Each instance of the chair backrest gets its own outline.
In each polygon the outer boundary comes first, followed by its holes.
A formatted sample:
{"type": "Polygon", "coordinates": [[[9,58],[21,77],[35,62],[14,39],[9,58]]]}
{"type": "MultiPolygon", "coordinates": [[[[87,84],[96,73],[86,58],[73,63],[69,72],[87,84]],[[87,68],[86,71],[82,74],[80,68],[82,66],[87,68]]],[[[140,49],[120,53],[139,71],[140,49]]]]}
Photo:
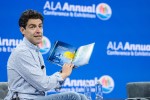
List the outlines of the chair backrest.
{"type": "Polygon", "coordinates": [[[130,82],[128,83],[127,84],[127,88],[126,86],[127,90],[127,94],[128,98],[150,98],[150,82],[130,82]]]}
{"type": "Polygon", "coordinates": [[[8,90],[8,83],[6,82],[0,82],[0,100],[2,100],[6,97],[8,90]]]}

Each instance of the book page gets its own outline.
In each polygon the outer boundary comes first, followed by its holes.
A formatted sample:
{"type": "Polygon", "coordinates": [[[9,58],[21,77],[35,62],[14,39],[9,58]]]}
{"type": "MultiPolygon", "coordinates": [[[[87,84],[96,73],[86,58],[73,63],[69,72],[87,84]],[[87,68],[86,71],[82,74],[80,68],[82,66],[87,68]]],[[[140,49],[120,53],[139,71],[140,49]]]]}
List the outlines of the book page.
{"type": "Polygon", "coordinates": [[[87,64],[88,64],[89,61],[94,47],[95,43],[93,43],[79,47],[75,55],[75,57],[73,61],[73,65],[74,63],[76,67],[81,66],[87,64]]]}
{"type": "Polygon", "coordinates": [[[48,60],[51,61],[51,62],[56,64],[60,66],[63,66],[64,63],[71,63],[74,57],[76,50],[76,48],[69,44],[59,41],[57,41],[54,46],[52,50],[51,51],[50,56],[49,54],[48,60]]]}

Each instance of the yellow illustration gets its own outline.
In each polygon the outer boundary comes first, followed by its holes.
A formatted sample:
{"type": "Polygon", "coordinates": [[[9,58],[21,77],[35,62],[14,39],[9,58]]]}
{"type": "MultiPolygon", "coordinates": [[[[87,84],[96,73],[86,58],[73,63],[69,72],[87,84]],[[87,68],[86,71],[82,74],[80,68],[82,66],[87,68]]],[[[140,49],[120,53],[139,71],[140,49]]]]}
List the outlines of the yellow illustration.
{"type": "Polygon", "coordinates": [[[73,60],[74,56],[74,53],[69,51],[65,51],[67,52],[64,52],[63,56],[64,54],[64,58],[65,57],[68,59],[73,60]]]}

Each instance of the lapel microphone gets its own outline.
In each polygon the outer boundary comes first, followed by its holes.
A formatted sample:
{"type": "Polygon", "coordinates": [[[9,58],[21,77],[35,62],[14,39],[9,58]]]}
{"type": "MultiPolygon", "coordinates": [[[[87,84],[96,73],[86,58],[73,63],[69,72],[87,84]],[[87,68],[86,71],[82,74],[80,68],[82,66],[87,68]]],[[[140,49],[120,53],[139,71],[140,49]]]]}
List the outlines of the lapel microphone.
{"type": "Polygon", "coordinates": [[[42,64],[41,69],[44,69],[44,65],[43,66],[42,64]]]}

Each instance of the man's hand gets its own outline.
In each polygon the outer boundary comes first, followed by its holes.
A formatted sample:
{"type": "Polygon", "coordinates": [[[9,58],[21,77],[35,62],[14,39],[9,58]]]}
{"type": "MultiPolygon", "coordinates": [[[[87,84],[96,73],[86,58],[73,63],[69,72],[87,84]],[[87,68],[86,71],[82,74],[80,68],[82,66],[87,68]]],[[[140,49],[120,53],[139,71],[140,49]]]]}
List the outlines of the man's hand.
{"type": "Polygon", "coordinates": [[[66,78],[72,73],[73,66],[74,68],[74,64],[69,64],[65,63],[62,68],[62,70],[60,74],[64,80],[66,78]]]}

